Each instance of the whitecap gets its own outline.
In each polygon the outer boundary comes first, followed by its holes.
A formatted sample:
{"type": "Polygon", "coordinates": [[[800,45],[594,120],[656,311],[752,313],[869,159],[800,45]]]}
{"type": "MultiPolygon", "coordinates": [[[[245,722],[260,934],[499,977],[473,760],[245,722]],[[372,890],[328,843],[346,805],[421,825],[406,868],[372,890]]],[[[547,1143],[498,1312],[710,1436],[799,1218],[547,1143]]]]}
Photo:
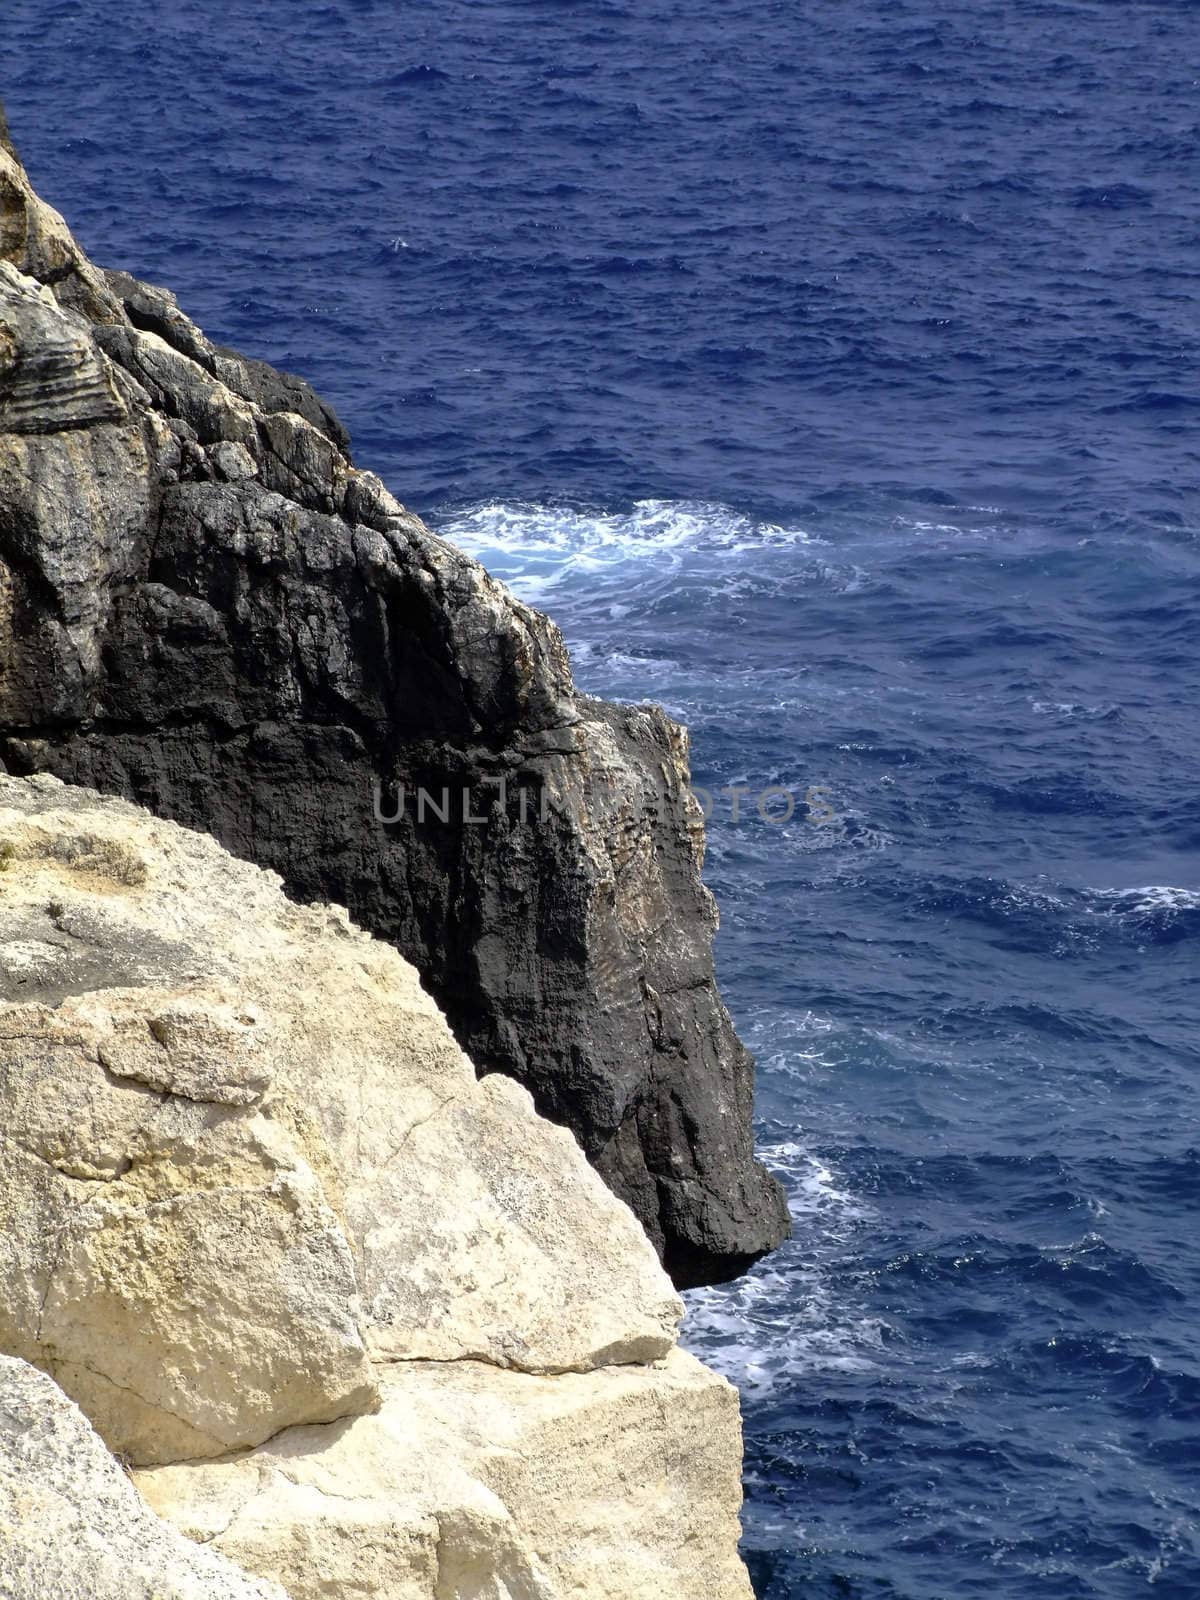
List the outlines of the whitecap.
{"type": "Polygon", "coordinates": [[[1200,909],[1200,889],[1193,889],[1160,885],[1150,885],[1126,889],[1092,889],[1084,892],[1100,904],[1101,911],[1110,915],[1143,915],[1158,912],[1183,912],[1200,909]]]}
{"type": "Polygon", "coordinates": [[[488,502],[455,512],[439,520],[438,531],[442,536],[465,545],[485,544],[499,550],[584,552],[599,560],[604,554],[642,555],[683,546],[735,551],[749,546],[823,543],[808,531],[758,521],[719,503],[646,499],[621,512],[521,502],[488,502]]]}
{"type": "Polygon", "coordinates": [[[880,1319],[864,1315],[855,1304],[833,1299],[820,1262],[823,1251],[839,1248],[854,1225],[875,1214],[841,1184],[830,1167],[792,1139],[762,1145],[763,1158],[785,1182],[797,1235],[792,1242],[735,1283],[686,1292],[685,1346],[748,1394],[763,1393],[818,1372],[869,1372],[877,1369],[891,1328],[880,1319]]]}
{"type": "Polygon", "coordinates": [[[1049,716],[1100,718],[1109,717],[1117,708],[1111,702],[1092,705],[1070,702],[1057,702],[1045,700],[1031,700],[1030,704],[1034,715],[1049,716]]]}

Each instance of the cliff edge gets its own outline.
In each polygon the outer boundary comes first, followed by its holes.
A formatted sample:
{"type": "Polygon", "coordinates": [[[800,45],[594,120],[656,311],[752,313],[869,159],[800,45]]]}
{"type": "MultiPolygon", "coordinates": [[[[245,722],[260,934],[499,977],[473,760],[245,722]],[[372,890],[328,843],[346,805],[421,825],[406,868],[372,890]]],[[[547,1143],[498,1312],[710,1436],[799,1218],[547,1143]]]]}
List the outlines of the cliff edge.
{"type": "Polygon", "coordinates": [[[501,1074],[479,1079],[407,961],[329,906],[300,907],[283,896],[278,878],[231,857],[214,841],[115,800],[44,777],[0,779],[0,1358],[0,1593],[22,1600],[276,1595],[304,1600],[337,1594],[389,1600],[750,1600],[738,1553],[741,1445],[736,1391],[675,1346],[681,1304],[638,1223],[589,1167],[570,1133],[538,1117],[527,1092],[501,1074]],[[133,1468],[139,1501],[98,1441],[133,1468]]]}
{"type": "Polygon", "coordinates": [[[573,1130],[594,1168],[637,1215],[678,1286],[731,1278],[787,1236],[783,1190],[753,1158],[753,1063],[736,1035],[713,978],[714,903],[702,884],[703,822],[688,789],[686,734],[656,708],[607,705],[577,693],[559,631],[401,507],[374,476],[351,465],[345,431],[305,383],[211,344],[164,291],[91,266],[60,217],[36,197],[0,126],[0,760],[15,775],[45,772],[127,798],[216,837],[234,853],[278,872],[297,901],[334,901],[413,961],[480,1073],[504,1073],[529,1089],[541,1113],[573,1130]]]}

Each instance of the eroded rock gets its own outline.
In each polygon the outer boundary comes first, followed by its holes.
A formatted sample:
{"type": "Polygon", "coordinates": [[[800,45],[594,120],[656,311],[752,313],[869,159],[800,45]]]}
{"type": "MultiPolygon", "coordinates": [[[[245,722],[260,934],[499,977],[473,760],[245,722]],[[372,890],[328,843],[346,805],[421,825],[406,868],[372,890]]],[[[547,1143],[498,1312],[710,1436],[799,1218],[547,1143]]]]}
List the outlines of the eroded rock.
{"type": "Polygon", "coordinates": [[[475,1359],[537,1373],[652,1361],[670,1351],[682,1308],[637,1223],[587,1165],[571,1134],[538,1118],[526,1091],[500,1075],[479,1080],[409,964],[330,907],[300,908],[284,899],[275,877],[227,855],[216,841],[47,777],[0,782],[0,1348],[43,1366],[76,1398],[110,1445],[142,1463],[215,1455],[301,1424],[369,1411],[378,1397],[371,1361],[475,1359]]]}
{"type": "Polygon", "coordinates": [[[751,1589],[736,1551],[740,1489],[728,1465],[740,1455],[740,1422],[734,1390],[679,1350],[662,1364],[549,1379],[506,1373],[474,1363],[400,1365],[387,1369],[379,1414],[334,1427],[291,1430],[247,1457],[138,1473],[136,1481],[152,1507],[187,1533],[249,1569],[284,1583],[294,1600],[315,1600],[332,1592],[379,1600],[439,1600],[453,1596],[503,1600],[750,1600],[751,1589]]]}
{"type": "Polygon", "coordinates": [[[248,1576],[215,1550],[199,1548],[148,1509],[130,1481],[80,1413],[49,1378],[20,1361],[0,1356],[0,1593],[8,1600],[290,1600],[274,1582],[248,1576]]]}

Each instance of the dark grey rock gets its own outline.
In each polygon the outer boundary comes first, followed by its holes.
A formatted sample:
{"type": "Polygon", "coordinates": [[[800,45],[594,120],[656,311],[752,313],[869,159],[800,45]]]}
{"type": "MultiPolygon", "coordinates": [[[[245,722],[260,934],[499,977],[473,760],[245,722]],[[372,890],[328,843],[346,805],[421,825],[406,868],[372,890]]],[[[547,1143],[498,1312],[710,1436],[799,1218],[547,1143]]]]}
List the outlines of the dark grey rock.
{"type": "Polygon", "coordinates": [[[244,356],[228,347],[215,346],[217,374],[226,384],[244,397],[253,401],[266,413],[293,412],[303,417],[333,442],[344,455],[349,457],[351,448],[350,436],[332,406],[322,399],[307,381],[296,375],[275,369],[265,362],[244,356]]]}
{"type": "Polygon", "coordinates": [[[376,478],[350,464],[341,427],[305,384],[212,346],[166,292],[93,267],[32,193],[16,161],[0,152],[0,192],[9,195],[0,270],[0,350],[21,348],[21,363],[0,359],[0,413],[21,421],[0,436],[0,751],[12,772],[44,771],[123,796],[218,837],[232,851],[278,871],[295,898],[336,900],[415,962],[480,1071],[503,1070],[528,1085],[544,1113],[570,1126],[609,1185],[632,1204],[680,1285],[729,1278],[784,1238],[788,1224],[780,1186],[754,1161],[751,1126],[753,1068],[716,990],[711,956],[716,910],[701,881],[703,822],[687,791],[686,735],[657,708],[610,706],[576,694],[559,631],[396,503],[376,478]],[[39,359],[59,384],[40,412],[28,389],[14,401],[14,372],[37,373],[39,359]]]}

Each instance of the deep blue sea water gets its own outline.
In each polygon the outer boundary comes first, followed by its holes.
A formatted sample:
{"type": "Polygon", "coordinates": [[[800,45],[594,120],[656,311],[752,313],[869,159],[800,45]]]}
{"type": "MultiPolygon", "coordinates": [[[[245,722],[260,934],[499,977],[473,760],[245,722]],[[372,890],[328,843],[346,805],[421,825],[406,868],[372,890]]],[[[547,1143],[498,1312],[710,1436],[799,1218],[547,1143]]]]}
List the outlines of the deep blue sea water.
{"type": "Polygon", "coordinates": [[[175,0],[3,0],[0,87],[33,177],[98,259],[170,285],[210,334],[310,376],[344,413],[363,464],[565,626],[586,689],[661,703],[690,723],[699,783],[828,789],[828,806],[777,827],[717,796],[707,874],[723,905],[720,970],[731,1008],[760,1061],[761,1145],[792,1191],[796,1240],[737,1286],[692,1295],[691,1345],[743,1386],[747,1442],[746,1554],[763,1600],[1078,1600],[1200,1596],[1200,727],[1200,205],[1200,9],[1190,0],[827,0],[474,0],[259,0],[208,10],[175,0]]]}

